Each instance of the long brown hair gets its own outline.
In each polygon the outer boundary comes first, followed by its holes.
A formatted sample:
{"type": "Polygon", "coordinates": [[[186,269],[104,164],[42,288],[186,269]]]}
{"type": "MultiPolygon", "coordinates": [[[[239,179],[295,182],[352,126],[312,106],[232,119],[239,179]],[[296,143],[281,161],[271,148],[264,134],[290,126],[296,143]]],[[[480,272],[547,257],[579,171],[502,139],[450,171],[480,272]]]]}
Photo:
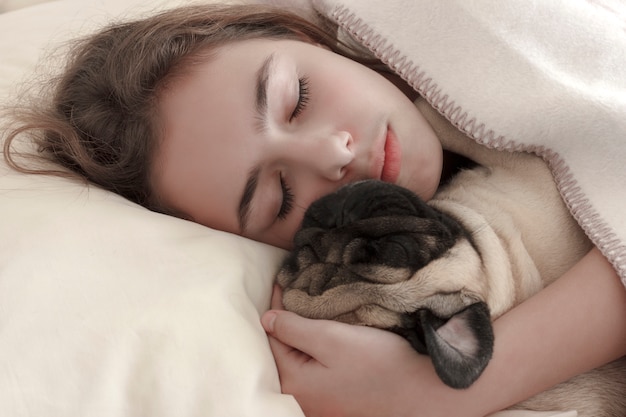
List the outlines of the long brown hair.
{"type": "Polygon", "coordinates": [[[113,24],[77,42],[72,46],[65,66],[49,97],[49,103],[14,109],[12,120],[16,123],[8,132],[4,145],[4,157],[10,166],[22,172],[78,176],[153,210],[167,212],[167,208],[161,206],[152,188],[150,179],[153,159],[161,138],[156,102],[167,81],[184,71],[185,66],[192,63],[194,58],[228,42],[256,38],[300,39],[322,44],[334,51],[358,60],[359,56],[337,40],[330,26],[316,25],[297,15],[272,7],[257,5],[222,5],[210,4],[175,8],[143,19],[113,24]],[[35,142],[39,155],[60,165],[62,169],[31,168],[18,160],[14,142],[22,133],[35,142]]]}

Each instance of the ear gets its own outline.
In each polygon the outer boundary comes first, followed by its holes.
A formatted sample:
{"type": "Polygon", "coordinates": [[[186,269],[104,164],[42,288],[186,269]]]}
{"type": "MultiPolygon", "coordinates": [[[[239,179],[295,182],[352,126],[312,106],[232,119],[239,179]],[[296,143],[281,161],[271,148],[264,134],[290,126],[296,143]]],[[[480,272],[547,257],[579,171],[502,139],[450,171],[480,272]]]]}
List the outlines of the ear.
{"type": "Polygon", "coordinates": [[[492,357],[494,340],[493,330],[488,305],[482,301],[469,306],[448,319],[444,319],[434,316],[430,310],[422,310],[418,312],[427,351],[433,362],[436,372],[444,383],[450,387],[459,389],[469,387],[481,374],[492,357]]]}

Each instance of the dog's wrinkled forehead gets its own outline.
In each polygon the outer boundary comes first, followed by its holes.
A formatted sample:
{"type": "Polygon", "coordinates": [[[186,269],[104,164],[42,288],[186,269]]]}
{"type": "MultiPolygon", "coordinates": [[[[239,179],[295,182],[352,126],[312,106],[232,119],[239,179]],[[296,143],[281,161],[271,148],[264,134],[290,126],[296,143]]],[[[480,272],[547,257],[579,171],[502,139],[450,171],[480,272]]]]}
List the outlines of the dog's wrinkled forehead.
{"type": "Polygon", "coordinates": [[[308,209],[303,220],[302,227],[306,228],[313,227],[325,229],[331,229],[350,224],[362,219],[386,216],[393,216],[420,215],[430,210],[425,204],[410,191],[402,187],[377,180],[365,180],[343,186],[338,190],[315,201],[308,209]]]}

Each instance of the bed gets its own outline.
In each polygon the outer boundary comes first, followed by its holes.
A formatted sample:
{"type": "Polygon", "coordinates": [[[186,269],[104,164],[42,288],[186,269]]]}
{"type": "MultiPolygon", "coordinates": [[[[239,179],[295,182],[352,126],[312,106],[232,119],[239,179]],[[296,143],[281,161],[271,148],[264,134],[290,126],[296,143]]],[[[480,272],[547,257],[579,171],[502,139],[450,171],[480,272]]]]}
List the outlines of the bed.
{"type": "MultiPolygon", "coordinates": [[[[8,169],[2,160],[0,167],[0,368],[0,416],[108,416],[302,417],[302,412],[292,397],[281,394],[277,371],[259,317],[268,308],[274,272],[284,253],[280,250],[182,220],[148,211],[111,193],[63,178],[21,175],[8,169]]],[[[7,103],[19,94],[22,81],[31,82],[45,70],[41,63],[67,39],[90,31],[113,18],[136,16],[179,4],[183,0],[82,0],[28,1],[0,1],[0,99],[7,103]]],[[[618,269],[623,262],[625,228],[612,227],[619,222],[612,206],[596,212],[611,231],[610,241],[598,240],[618,269]]],[[[548,411],[539,413],[510,411],[495,414],[499,417],[576,416],[575,411],[557,413],[548,411]]],[[[615,81],[623,94],[618,111],[624,111],[624,79],[615,81]]],[[[326,10],[337,10],[331,1],[316,3],[326,10]]],[[[576,174],[577,159],[566,159],[576,174]]],[[[501,130],[511,137],[518,133],[501,130]]],[[[617,129],[626,132],[623,122],[617,129]]],[[[592,194],[595,202],[602,198],[592,194]]]]}

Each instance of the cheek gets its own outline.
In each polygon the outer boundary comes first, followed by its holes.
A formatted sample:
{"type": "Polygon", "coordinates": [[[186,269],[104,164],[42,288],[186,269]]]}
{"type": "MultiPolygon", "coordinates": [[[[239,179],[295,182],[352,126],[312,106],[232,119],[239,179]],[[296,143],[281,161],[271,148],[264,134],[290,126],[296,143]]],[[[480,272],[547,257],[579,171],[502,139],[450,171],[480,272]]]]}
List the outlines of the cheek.
{"type": "Polygon", "coordinates": [[[293,239],[296,233],[299,228],[299,225],[291,225],[281,224],[281,226],[277,227],[272,230],[265,232],[259,239],[254,239],[264,243],[283,249],[287,250],[291,250],[293,246],[293,239]]]}
{"type": "Polygon", "coordinates": [[[243,235],[246,237],[269,245],[288,250],[292,249],[295,233],[299,230],[303,216],[304,211],[296,208],[295,213],[291,213],[287,219],[283,221],[276,221],[273,225],[266,229],[255,234],[243,235]]]}
{"type": "Polygon", "coordinates": [[[351,61],[338,60],[336,63],[330,63],[318,72],[320,75],[320,87],[323,87],[326,97],[332,100],[328,104],[336,104],[336,108],[344,104],[356,104],[355,99],[364,94],[369,90],[368,86],[374,81],[377,74],[365,67],[351,61]]]}
{"type": "Polygon", "coordinates": [[[297,231],[300,229],[306,210],[313,200],[312,197],[310,202],[306,202],[299,199],[294,205],[292,212],[285,221],[277,223],[275,229],[272,233],[275,247],[276,246],[287,249],[291,249],[294,237],[297,231]]]}

